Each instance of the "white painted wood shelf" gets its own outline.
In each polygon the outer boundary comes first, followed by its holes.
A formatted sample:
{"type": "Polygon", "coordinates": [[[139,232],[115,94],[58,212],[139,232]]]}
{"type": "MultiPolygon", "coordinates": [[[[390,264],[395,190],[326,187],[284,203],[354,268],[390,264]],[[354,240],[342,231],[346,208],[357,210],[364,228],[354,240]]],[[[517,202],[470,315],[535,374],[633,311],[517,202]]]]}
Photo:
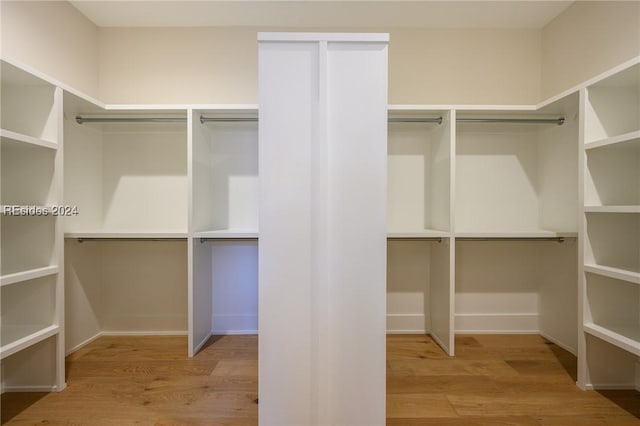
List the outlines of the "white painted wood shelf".
{"type": "Polygon", "coordinates": [[[436,238],[451,238],[451,232],[447,231],[428,229],[423,230],[407,231],[391,231],[387,232],[387,239],[413,239],[436,238]]]}
{"type": "Polygon", "coordinates": [[[57,265],[47,266],[48,267],[37,268],[25,271],[0,276],[0,286],[4,286],[18,283],[30,280],[48,276],[57,274],[59,269],[57,265]]]}
{"type": "Polygon", "coordinates": [[[455,232],[455,238],[502,239],[507,239],[514,238],[512,239],[524,238],[529,239],[542,238],[576,238],[579,233],[571,231],[561,232],[542,230],[522,230],[524,231],[502,232],[455,232]]]}
{"type": "Polygon", "coordinates": [[[0,129],[0,137],[3,144],[5,143],[16,144],[41,147],[55,150],[58,148],[58,144],[49,140],[41,139],[30,136],[5,129],[0,129]]]}
{"type": "Polygon", "coordinates": [[[71,232],[65,233],[65,239],[186,239],[189,235],[185,232],[164,232],[160,231],[156,232],[121,232],[95,231],[93,232],[71,232]]]}
{"type": "Polygon", "coordinates": [[[585,323],[584,328],[585,332],[601,339],[619,348],[632,353],[637,356],[640,356],[640,326],[636,325],[609,325],[611,324],[602,325],[591,323],[585,323]]]}
{"type": "Polygon", "coordinates": [[[605,205],[601,206],[585,206],[584,209],[585,213],[640,213],[640,205],[605,205]]]}
{"type": "Polygon", "coordinates": [[[0,348],[0,359],[3,359],[20,351],[38,343],[59,333],[59,325],[35,325],[13,326],[3,326],[2,337],[2,345],[0,348]]]}
{"type": "Polygon", "coordinates": [[[605,266],[594,264],[585,264],[584,267],[585,272],[587,272],[612,278],[633,283],[640,284],[640,272],[605,266]]]}
{"type": "Polygon", "coordinates": [[[221,239],[259,239],[259,232],[256,230],[230,229],[224,230],[203,231],[193,233],[194,238],[221,239]]]}
{"type": "Polygon", "coordinates": [[[640,143],[640,130],[635,131],[612,137],[606,138],[592,142],[587,143],[586,142],[584,146],[585,150],[589,150],[604,147],[625,143],[640,143]]]}

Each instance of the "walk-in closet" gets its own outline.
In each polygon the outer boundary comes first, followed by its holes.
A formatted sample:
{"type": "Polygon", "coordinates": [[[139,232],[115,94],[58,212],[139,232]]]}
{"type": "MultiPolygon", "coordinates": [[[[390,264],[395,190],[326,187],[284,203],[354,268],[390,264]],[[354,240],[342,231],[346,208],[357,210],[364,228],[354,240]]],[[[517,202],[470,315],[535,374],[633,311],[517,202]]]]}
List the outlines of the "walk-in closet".
{"type": "Polygon", "coordinates": [[[113,422],[117,423],[261,425],[575,424],[632,425],[640,420],[640,1],[309,2],[96,2],[74,1],[25,2],[1,1],[0,101],[0,296],[1,424],[113,422]]]}

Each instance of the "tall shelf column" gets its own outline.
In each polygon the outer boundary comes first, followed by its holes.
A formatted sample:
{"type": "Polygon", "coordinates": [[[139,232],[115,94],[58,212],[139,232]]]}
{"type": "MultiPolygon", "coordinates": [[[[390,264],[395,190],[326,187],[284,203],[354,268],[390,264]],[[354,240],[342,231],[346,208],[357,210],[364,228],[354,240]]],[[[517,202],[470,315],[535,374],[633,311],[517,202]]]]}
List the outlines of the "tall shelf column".
{"type": "Polygon", "coordinates": [[[261,33],[259,37],[260,120],[259,125],[260,212],[259,275],[259,375],[260,423],[265,425],[336,424],[385,424],[386,189],[387,147],[387,34],[313,34],[261,33]]]}

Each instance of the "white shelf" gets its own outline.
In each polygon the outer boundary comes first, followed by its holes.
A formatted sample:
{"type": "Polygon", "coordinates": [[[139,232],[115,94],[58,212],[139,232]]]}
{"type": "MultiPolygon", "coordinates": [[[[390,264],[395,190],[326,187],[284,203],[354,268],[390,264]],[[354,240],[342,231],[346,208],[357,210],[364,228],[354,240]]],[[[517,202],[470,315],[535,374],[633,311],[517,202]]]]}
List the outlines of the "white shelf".
{"type": "Polygon", "coordinates": [[[58,272],[58,266],[54,265],[45,267],[33,269],[25,271],[0,276],[0,286],[9,285],[25,281],[39,278],[57,274],[58,272]]]}
{"type": "Polygon", "coordinates": [[[604,276],[611,278],[625,281],[633,283],[640,284],[640,272],[636,272],[623,269],[605,266],[594,264],[585,264],[584,267],[585,272],[591,273],[604,276]]]}
{"type": "Polygon", "coordinates": [[[10,342],[1,346],[0,348],[0,359],[3,359],[59,333],[59,325],[39,326],[34,325],[30,326],[4,326],[2,329],[2,340],[10,342]]]}
{"type": "Polygon", "coordinates": [[[37,138],[19,133],[15,132],[5,129],[0,129],[0,135],[3,143],[10,141],[21,144],[27,144],[46,148],[51,149],[57,149],[58,145],[54,142],[42,139],[37,138]]]}
{"type": "Polygon", "coordinates": [[[609,325],[603,326],[592,323],[586,323],[584,326],[584,331],[609,343],[615,346],[632,353],[637,356],[640,356],[640,327],[631,325],[609,325]]]}
{"type": "Polygon", "coordinates": [[[65,238],[92,239],[186,239],[188,235],[186,232],[119,232],[97,231],[95,232],[71,232],[65,233],[65,238]]]}
{"type": "Polygon", "coordinates": [[[411,239],[434,238],[448,238],[452,235],[449,231],[445,231],[428,229],[423,230],[407,231],[391,231],[387,233],[387,239],[411,239]]]}
{"type": "Polygon", "coordinates": [[[602,206],[585,206],[583,210],[587,213],[640,213],[640,205],[606,205],[602,206]]]}
{"type": "Polygon", "coordinates": [[[620,135],[603,139],[588,143],[585,143],[584,147],[586,151],[587,150],[628,142],[640,142],[640,130],[620,135]]]}
{"type": "Polygon", "coordinates": [[[577,238],[577,232],[559,232],[543,230],[530,230],[528,231],[496,232],[455,232],[455,238],[485,238],[490,239],[494,238],[498,239],[509,238],[577,238]]]}
{"type": "Polygon", "coordinates": [[[259,239],[259,234],[257,230],[226,229],[226,230],[205,231],[192,233],[195,238],[227,239],[259,239]]]}

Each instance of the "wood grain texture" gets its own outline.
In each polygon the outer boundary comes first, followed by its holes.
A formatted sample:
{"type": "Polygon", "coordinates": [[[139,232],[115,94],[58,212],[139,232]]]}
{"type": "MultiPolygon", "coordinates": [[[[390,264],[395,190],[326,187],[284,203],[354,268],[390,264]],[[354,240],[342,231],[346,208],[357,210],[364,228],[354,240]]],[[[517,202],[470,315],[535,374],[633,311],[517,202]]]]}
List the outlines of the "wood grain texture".
{"type": "MultiPolygon", "coordinates": [[[[465,335],[456,337],[457,356],[449,359],[427,335],[392,335],[387,337],[387,426],[625,426],[640,425],[640,393],[632,391],[581,391],[575,385],[576,360],[574,356],[536,335],[465,335]]],[[[2,396],[2,423],[14,425],[49,424],[140,425],[196,425],[257,426],[257,336],[229,336],[212,338],[193,360],[186,357],[186,337],[161,336],[151,337],[128,337],[102,337],[67,357],[68,388],[60,393],[9,393],[2,396]]]]}

